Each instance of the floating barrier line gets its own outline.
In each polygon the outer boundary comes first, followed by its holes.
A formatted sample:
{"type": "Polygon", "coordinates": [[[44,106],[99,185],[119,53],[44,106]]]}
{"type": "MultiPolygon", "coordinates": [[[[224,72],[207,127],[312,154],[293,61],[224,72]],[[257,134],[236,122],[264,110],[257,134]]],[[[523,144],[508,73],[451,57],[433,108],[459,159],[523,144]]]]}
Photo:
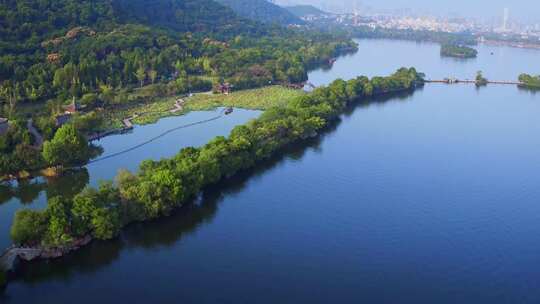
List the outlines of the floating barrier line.
{"type": "Polygon", "coordinates": [[[168,130],[148,140],[129,148],[109,155],[89,161],[88,164],[91,164],[103,161],[108,159],[113,158],[140,148],[153,142],[169,134],[178,130],[187,128],[211,122],[219,119],[223,117],[223,110],[218,116],[208,119],[188,124],[179,126],[168,130]]]}

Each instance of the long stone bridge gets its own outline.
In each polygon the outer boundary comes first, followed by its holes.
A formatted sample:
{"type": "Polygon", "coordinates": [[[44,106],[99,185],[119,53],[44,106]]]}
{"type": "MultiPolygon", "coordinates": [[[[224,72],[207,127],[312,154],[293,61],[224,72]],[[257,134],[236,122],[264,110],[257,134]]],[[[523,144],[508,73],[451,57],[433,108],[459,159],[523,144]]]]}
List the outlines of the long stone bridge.
{"type": "MultiPolygon", "coordinates": [[[[445,78],[447,79],[439,80],[425,80],[426,83],[435,83],[454,84],[458,84],[462,83],[467,84],[476,84],[477,82],[476,80],[472,80],[468,79],[462,80],[454,78],[445,78]]],[[[494,81],[488,80],[484,83],[489,84],[493,84],[512,85],[523,85],[524,83],[517,81],[494,81]]]]}

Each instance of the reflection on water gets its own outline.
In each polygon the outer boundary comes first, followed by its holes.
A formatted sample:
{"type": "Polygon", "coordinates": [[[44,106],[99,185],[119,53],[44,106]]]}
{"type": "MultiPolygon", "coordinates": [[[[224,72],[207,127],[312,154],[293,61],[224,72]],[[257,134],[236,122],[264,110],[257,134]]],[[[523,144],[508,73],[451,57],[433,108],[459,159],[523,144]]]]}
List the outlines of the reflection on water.
{"type": "Polygon", "coordinates": [[[61,177],[47,178],[38,178],[31,180],[1,184],[0,185],[0,204],[6,203],[13,199],[17,199],[24,205],[33,203],[39,196],[42,191],[45,191],[47,198],[50,198],[60,196],[71,198],[77,194],[89,184],[89,176],[87,168],[68,170],[61,177]]]}
{"type": "Polygon", "coordinates": [[[529,94],[534,96],[539,93],[540,93],[540,88],[535,88],[523,87],[519,86],[518,89],[523,93],[529,94]]]}
{"type": "Polygon", "coordinates": [[[37,179],[30,181],[22,181],[18,183],[0,184],[0,205],[4,204],[15,198],[20,201],[24,205],[31,204],[38,197],[40,192],[45,190],[46,186],[46,182],[42,182],[37,179]]]}

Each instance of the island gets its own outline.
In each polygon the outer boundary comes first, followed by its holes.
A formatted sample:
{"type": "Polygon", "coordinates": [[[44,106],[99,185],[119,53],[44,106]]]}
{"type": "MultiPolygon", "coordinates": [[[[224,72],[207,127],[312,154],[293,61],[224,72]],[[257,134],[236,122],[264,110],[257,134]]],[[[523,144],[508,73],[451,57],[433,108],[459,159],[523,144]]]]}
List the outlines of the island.
{"type": "Polygon", "coordinates": [[[521,84],[519,85],[520,87],[532,90],[540,90],[540,75],[536,76],[534,76],[527,74],[521,74],[518,79],[521,84]]]}
{"type": "Polygon", "coordinates": [[[464,58],[476,58],[478,51],[470,47],[462,45],[448,44],[444,44],[441,46],[441,50],[440,52],[441,56],[445,57],[464,58]]]}
{"type": "Polygon", "coordinates": [[[475,85],[478,87],[485,86],[489,83],[488,79],[484,77],[482,71],[478,71],[476,76],[475,79],[475,85]]]}

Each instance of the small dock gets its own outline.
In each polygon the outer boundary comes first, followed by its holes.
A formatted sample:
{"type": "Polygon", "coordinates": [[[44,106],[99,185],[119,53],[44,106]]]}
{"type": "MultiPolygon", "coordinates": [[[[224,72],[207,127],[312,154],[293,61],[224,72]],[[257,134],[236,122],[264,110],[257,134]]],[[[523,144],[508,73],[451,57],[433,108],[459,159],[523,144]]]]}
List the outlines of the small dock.
{"type": "Polygon", "coordinates": [[[133,126],[132,120],[138,117],[136,114],[132,116],[123,120],[122,121],[122,125],[123,123],[124,127],[103,132],[101,132],[89,135],[86,139],[90,142],[92,142],[108,136],[118,134],[123,134],[128,132],[134,129],[134,124],[133,126]]]}

